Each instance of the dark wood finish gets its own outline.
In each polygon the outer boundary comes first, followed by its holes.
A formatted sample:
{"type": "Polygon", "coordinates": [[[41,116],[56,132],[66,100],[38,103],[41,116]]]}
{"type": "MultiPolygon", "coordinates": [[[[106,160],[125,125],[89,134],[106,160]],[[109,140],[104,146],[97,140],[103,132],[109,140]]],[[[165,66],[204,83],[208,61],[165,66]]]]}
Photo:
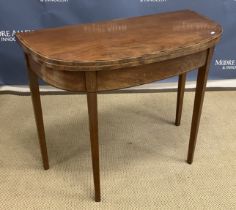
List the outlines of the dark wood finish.
{"type": "Polygon", "coordinates": [[[100,201],[99,149],[98,136],[97,92],[107,90],[119,89],[144,84],[174,76],[179,75],[178,93],[176,115],[176,126],[180,124],[183,101],[186,73],[196,68],[199,68],[190,139],[188,157],[188,163],[192,163],[196,141],[206,83],[210,62],[214,47],[220,39],[222,32],[220,25],[192,11],[186,10],[180,11],[132,18],[115,20],[92,24],[79,25],[75,25],[51,29],[40,30],[27,33],[18,33],[16,36],[17,40],[27,55],[26,60],[27,60],[31,90],[42,155],[43,156],[44,168],[48,168],[47,154],[39,92],[36,75],[53,86],[66,90],[73,91],[81,91],[87,94],[93,172],[95,191],[95,200],[100,201]],[[101,28],[107,29],[114,25],[119,26],[125,30],[113,32],[106,30],[102,32],[96,29],[101,28]]]}
{"type": "Polygon", "coordinates": [[[110,90],[119,89],[139,85],[149,83],[154,81],[161,80],[165,79],[169,77],[178,75],[191,70],[197,67],[204,65],[206,60],[206,51],[202,51],[194,54],[189,55],[160,62],[141,66],[128,68],[112,71],[106,70],[97,72],[97,91],[110,90]]]}
{"type": "Polygon", "coordinates": [[[46,82],[55,87],[66,90],[71,91],[86,91],[85,78],[85,72],[79,71],[58,71],[58,70],[47,67],[43,64],[38,63],[33,60],[31,56],[29,56],[29,67],[34,71],[37,76],[41,78],[46,82]]]}
{"type": "Polygon", "coordinates": [[[184,92],[186,80],[186,73],[184,73],[179,75],[178,85],[177,98],[176,115],[175,125],[178,126],[180,125],[181,118],[183,105],[184,92]]]}
{"type": "Polygon", "coordinates": [[[191,129],[189,145],[187,161],[190,165],[193,161],[193,159],[196,143],[199,126],[202,109],[203,102],[204,98],[207,80],[209,70],[213,53],[214,49],[215,48],[210,48],[208,51],[207,59],[206,63],[203,67],[199,68],[198,73],[196,89],[193,112],[191,129]]]}
{"type": "Polygon", "coordinates": [[[41,104],[40,95],[39,90],[38,79],[34,72],[33,72],[29,66],[28,58],[27,55],[25,55],[26,63],[27,61],[28,71],[29,84],[30,88],[32,101],[34,112],[37,129],[38,136],[41,152],[41,154],[43,162],[43,166],[45,170],[49,169],[49,164],[48,159],[47,148],[46,144],[44,127],[42,111],[41,104]]]}
{"type": "MultiPolygon", "coordinates": [[[[205,50],[200,52],[156,63],[121,69],[118,69],[115,71],[106,70],[102,71],[97,71],[97,84],[96,90],[99,91],[119,89],[143,84],[150,83],[150,82],[165,79],[171,76],[175,76],[181,74],[190,70],[204,65],[206,60],[207,50],[205,50]]],[[[85,73],[88,73],[92,71],[81,72],[83,71],[59,71],[48,67],[35,61],[29,55],[29,64],[31,68],[37,75],[45,81],[54,86],[61,89],[72,91],[86,91],[85,78],[85,73]]]]}
{"type": "Polygon", "coordinates": [[[93,173],[95,192],[95,201],[98,202],[101,200],[100,191],[100,181],[99,162],[99,153],[98,134],[98,126],[97,107],[97,93],[93,92],[89,92],[88,91],[87,96],[88,109],[89,117],[90,138],[91,143],[92,163],[93,169],[93,173]]]}
{"type": "Polygon", "coordinates": [[[97,92],[97,75],[95,74],[98,74],[94,71],[90,71],[92,72],[87,72],[85,73],[86,77],[86,88],[87,92],[97,92]]]}
{"type": "Polygon", "coordinates": [[[31,54],[35,60],[43,63],[48,67],[53,67],[58,70],[84,71],[114,69],[135,66],[157,62],[194,53],[205,50],[217,42],[222,32],[221,27],[216,23],[190,10],[180,11],[129,18],[83,25],[84,24],[57,28],[40,30],[26,33],[20,33],[16,35],[17,38],[24,50],[31,54]],[[96,28],[102,27],[107,28],[115,25],[120,26],[124,26],[127,30],[100,33],[96,28]],[[90,27],[92,30],[85,30],[90,27]],[[214,30],[214,34],[210,33],[214,30]]]}
{"type": "Polygon", "coordinates": [[[87,99],[88,111],[89,119],[90,139],[91,145],[92,161],[93,173],[95,192],[95,200],[96,202],[100,202],[101,198],[100,191],[100,182],[99,161],[99,153],[98,132],[98,121],[97,106],[97,102],[96,81],[96,72],[86,72],[86,79],[87,99]]]}

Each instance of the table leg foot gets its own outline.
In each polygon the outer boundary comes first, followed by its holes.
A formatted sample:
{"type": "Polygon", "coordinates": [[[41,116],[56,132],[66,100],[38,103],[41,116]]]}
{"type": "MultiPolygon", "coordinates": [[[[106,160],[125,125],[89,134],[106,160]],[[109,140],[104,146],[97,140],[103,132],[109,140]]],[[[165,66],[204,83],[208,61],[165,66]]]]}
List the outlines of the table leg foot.
{"type": "Polygon", "coordinates": [[[41,105],[40,94],[39,90],[38,79],[34,72],[28,68],[29,86],[30,86],[32,102],[33,106],[36,124],[37,128],[38,136],[41,152],[41,154],[43,162],[43,166],[45,170],[49,169],[49,165],[47,149],[45,137],[45,133],[44,128],[42,110],[41,105]]]}
{"type": "Polygon", "coordinates": [[[197,138],[198,131],[199,127],[200,120],[202,109],[203,102],[205,93],[206,86],[208,74],[211,60],[213,54],[214,48],[209,48],[208,51],[207,57],[206,64],[198,69],[197,83],[196,87],[195,96],[193,113],[192,120],[190,136],[188,152],[187,161],[187,163],[191,164],[193,161],[194,154],[197,138]]]}
{"type": "Polygon", "coordinates": [[[178,85],[177,101],[176,114],[175,125],[178,126],[180,125],[181,118],[182,112],[183,103],[184,93],[185,86],[186,80],[186,73],[184,73],[180,75],[179,74],[178,85]]]}
{"type": "Polygon", "coordinates": [[[95,92],[88,92],[87,95],[88,110],[89,118],[90,137],[91,145],[92,161],[93,173],[95,192],[95,200],[96,202],[100,202],[101,201],[100,188],[100,183],[99,164],[99,153],[98,134],[98,127],[97,100],[97,93],[95,92]]]}

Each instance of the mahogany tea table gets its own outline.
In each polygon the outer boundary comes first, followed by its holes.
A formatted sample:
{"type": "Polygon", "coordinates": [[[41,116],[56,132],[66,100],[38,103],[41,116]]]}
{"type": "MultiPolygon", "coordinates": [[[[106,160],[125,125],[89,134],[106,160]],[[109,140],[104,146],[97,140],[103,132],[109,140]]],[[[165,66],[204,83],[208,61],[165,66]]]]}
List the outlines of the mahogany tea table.
{"type": "Polygon", "coordinates": [[[180,11],[109,21],[90,24],[72,25],[63,27],[39,30],[16,34],[17,40],[23,49],[28,69],[29,83],[43,162],[44,170],[49,168],[48,158],[38,82],[38,77],[51,85],[65,90],[83,92],[87,94],[87,99],[93,171],[95,191],[95,201],[101,201],[100,190],[99,159],[98,127],[97,96],[98,91],[114,90],[144,84],[178,75],[179,76],[175,125],[180,125],[186,77],[186,73],[194,69],[198,69],[198,73],[189,144],[187,162],[192,164],[197,137],[206,84],[214,47],[220,39],[223,30],[220,25],[201,15],[189,10],[180,11]]]}

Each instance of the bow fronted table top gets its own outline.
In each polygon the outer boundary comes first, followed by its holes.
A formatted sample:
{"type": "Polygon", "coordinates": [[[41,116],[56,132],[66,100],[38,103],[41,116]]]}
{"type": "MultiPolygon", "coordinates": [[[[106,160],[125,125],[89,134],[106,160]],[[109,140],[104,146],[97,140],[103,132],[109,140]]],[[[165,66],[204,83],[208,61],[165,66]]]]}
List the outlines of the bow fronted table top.
{"type": "Polygon", "coordinates": [[[87,24],[71,25],[64,27],[49,29],[38,30],[24,33],[20,33],[16,35],[19,42],[26,52],[32,55],[34,59],[47,65],[58,65],[71,66],[70,70],[75,71],[95,71],[108,69],[110,70],[153,63],[201,51],[213,46],[219,41],[222,31],[221,26],[215,22],[195,12],[188,10],[171,12],[124,19],[119,19],[110,21],[87,24]]]}

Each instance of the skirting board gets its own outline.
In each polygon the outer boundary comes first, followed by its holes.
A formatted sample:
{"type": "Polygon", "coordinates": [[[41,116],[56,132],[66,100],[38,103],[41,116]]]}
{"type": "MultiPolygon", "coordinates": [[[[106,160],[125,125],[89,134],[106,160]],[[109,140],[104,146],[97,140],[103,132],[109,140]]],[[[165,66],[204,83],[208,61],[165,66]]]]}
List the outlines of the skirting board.
{"type": "MultiPolygon", "coordinates": [[[[140,92],[159,91],[167,91],[176,90],[177,88],[177,82],[167,83],[162,83],[154,82],[152,83],[143,85],[119,90],[119,92],[140,92]]],[[[210,90],[236,90],[236,79],[231,79],[229,80],[209,80],[207,83],[207,89],[210,90]]],[[[11,93],[9,92],[30,93],[28,85],[11,86],[3,85],[5,86],[0,86],[0,92],[4,92],[11,93]]],[[[54,87],[46,85],[42,85],[41,87],[40,85],[40,92],[52,92],[50,93],[57,92],[65,92],[64,90],[58,89],[54,87]]],[[[191,90],[195,88],[196,86],[196,81],[187,81],[186,84],[186,88],[187,90],[191,90]]]]}

